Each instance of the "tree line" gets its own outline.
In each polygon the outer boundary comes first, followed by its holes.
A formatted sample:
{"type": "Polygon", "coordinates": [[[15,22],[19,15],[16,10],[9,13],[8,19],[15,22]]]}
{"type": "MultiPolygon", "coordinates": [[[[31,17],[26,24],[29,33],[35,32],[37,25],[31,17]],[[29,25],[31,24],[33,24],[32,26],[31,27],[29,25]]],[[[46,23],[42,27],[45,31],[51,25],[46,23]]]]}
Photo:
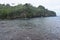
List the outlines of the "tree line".
{"type": "Polygon", "coordinates": [[[35,7],[30,4],[26,3],[27,4],[22,5],[24,4],[19,4],[15,6],[12,6],[8,4],[4,5],[6,4],[0,4],[0,19],[9,19],[22,18],[30,18],[39,17],[43,17],[56,16],[56,12],[46,9],[44,6],[40,5],[37,7],[35,7]]]}

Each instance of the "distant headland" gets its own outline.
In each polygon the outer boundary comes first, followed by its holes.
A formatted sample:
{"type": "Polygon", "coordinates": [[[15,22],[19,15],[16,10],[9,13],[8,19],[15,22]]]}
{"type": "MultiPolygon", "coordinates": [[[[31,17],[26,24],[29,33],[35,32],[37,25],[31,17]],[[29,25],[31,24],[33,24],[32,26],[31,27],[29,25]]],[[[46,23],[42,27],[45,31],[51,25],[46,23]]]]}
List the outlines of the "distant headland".
{"type": "Polygon", "coordinates": [[[0,4],[0,19],[9,19],[22,18],[30,18],[41,17],[45,17],[56,16],[56,12],[46,9],[44,6],[40,5],[37,7],[35,7],[30,4],[26,3],[27,4],[22,5],[24,4],[20,4],[15,6],[11,6],[8,4],[4,5],[6,4],[0,4]]]}

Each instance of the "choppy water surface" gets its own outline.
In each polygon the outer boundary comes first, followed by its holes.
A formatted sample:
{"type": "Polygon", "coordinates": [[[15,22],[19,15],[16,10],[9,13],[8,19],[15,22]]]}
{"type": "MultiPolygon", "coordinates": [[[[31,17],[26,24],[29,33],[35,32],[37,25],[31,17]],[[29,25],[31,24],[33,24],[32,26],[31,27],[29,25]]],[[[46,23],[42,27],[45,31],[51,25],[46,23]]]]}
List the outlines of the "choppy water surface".
{"type": "Polygon", "coordinates": [[[14,20],[4,20],[0,21],[0,40],[60,40],[60,17],[43,17],[45,18],[41,17],[43,18],[36,18],[25,20],[18,19],[14,20]]]}

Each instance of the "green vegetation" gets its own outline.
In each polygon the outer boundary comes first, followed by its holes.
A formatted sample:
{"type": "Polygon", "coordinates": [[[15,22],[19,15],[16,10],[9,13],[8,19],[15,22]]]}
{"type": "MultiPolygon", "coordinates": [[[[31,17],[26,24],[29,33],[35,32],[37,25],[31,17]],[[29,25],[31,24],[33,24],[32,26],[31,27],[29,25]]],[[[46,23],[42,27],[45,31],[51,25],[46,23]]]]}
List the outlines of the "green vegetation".
{"type": "Polygon", "coordinates": [[[40,17],[45,17],[52,16],[56,16],[56,13],[53,11],[51,11],[47,9],[44,8],[46,7],[41,6],[41,5],[37,7],[35,7],[30,4],[27,3],[23,5],[21,4],[15,6],[11,6],[8,4],[4,5],[6,4],[0,4],[0,19],[9,19],[22,18],[27,18],[40,17]]]}

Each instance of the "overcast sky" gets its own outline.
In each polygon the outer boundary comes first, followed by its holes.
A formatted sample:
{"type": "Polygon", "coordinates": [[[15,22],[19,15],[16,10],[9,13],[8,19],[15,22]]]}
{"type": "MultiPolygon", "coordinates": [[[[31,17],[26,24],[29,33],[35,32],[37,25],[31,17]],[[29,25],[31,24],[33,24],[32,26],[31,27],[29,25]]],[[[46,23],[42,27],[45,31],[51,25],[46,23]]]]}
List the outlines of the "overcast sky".
{"type": "Polygon", "coordinates": [[[60,16],[60,0],[0,0],[0,3],[5,4],[9,3],[10,4],[15,3],[15,5],[20,4],[30,3],[31,4],[35,6],[42,5],[46,7],[48,9],[56,12],[58,16],[59,14],[60,16]]]}

